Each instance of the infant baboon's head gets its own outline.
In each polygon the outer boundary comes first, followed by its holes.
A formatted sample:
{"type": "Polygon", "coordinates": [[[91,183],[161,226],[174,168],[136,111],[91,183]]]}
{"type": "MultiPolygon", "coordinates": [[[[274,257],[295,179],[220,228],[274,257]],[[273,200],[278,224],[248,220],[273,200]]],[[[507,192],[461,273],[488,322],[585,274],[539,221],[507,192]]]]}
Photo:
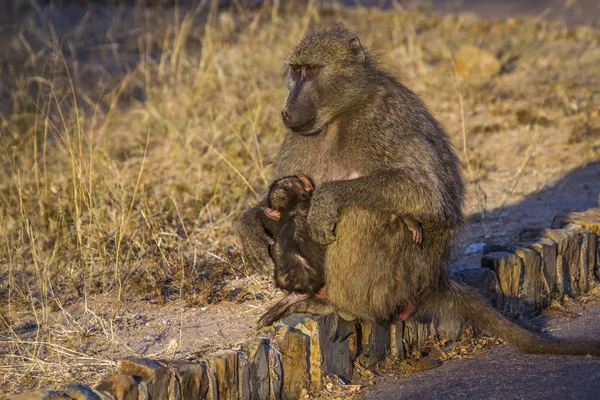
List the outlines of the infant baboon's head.
{"type": "Polygon", "coordinates": [[[302,174],[295,176],[285,177],[276,181],[271,185],[268,198],[269,202],[269,207],[264,207],[263,210],[266,216],[275,220],[279,220],[283,211],[292,209],[298,206],[301,202],[310,201],[314,187],[310,179],[302,174]]]}

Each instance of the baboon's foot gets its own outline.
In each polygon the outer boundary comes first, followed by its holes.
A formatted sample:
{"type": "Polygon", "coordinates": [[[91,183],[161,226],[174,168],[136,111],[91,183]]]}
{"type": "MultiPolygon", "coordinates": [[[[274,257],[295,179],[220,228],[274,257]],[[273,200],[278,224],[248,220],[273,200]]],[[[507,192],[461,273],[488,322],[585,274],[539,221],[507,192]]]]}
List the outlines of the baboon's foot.
{"type": "Polygon", "coordinates": [[[259,320],[257,325],[258,329],[272,325],[274,322],[294,313],[302,313],[318,315],[323,315],[337,313],[343,319],[347,321],[354,321],[356,317],[348,313],[342,311],[338,311],[323,297],[308,297],[304,294],[291,293],[270,308],[259,320]]]}
{"type": "Polygon", "coordinates": [[[335,313],[339,315],[343,319],[347,321],[352,321],[357,318],[355,316],[345,312],[336,310],[334,306],[328,303],[326,298],[322,297],[313,297],[302,301],[297,302],[290,308],[290,312],[295,313],[304,313],[318,315],[323,315],[335,313]]]}
{"type": "Polygon", "coordinates": [[[414,229],[409,226],[409,231],[411,232],[412,238],[413,241],[418,244],[422,243],[423,237],[422,231],[421,228],[417,227],[418,228],[414,229]]]}
{"type": "Polygon", "coordinates": [[[414,302],[411,300],[410,300],[399,315],[399,317],[402,321],[406,321],[410,315],[411,315],[414,310],[415,306],[414,302]]]}
{"type": "Polygon", "coordinates": [[[290,307],[290,312],[295,313],[303,313],[319,315],[323,315],[333,313],[335,312],[335,308],[327,302],[326,298],[320,297],[313,297],[300,301],[296,302],[293,306],[290,307]]]}

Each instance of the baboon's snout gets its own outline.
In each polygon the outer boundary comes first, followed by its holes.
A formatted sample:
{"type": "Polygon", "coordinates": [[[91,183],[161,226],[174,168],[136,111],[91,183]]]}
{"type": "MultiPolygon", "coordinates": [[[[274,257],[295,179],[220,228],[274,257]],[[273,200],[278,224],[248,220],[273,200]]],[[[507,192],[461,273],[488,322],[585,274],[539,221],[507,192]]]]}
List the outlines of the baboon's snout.
{"type": "Polygon", "coordinates": [[[311,101],[294,101],[292,102],[288,101],[281,113],[283,122],[286,127],[297,133],[306,133],[310,131],[314,128],[316,113],[311,101]]]}
{"type": "Polygon", "coordinates": [[[315,118],[313,113],[305,112],[291,112],[286,109],[282,110],[282,119],[285,126],[295,132],[300,133],[305,133],[311,130],[314,126],[315,118]]]}

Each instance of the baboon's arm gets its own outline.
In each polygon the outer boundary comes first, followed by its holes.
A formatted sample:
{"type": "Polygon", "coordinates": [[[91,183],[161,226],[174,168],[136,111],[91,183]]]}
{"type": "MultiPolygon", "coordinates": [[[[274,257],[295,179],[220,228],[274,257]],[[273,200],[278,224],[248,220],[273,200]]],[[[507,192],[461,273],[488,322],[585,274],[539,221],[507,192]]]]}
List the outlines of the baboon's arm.
{"type": "Polygon", "coordinates": [[[274,269],[274,263],[269,254],[269,245],[275,244],[271,235],[277,222],[267,218],[261,207],[267,206],[267,198],[265,195],[257,205],[243,212],[238,221],[236,229],[243,247],[243,252],[245,260],[251,267],[260,272],[269,273],[274,269]]]}
{"type": "Polygon", "coordinates": [[[351,206],[380,211],[389,214],[409,215],[420,221],[435,221],[440,224],[446,224],[450,226],[461,218],[459,205],[452,211],[452,200],[445,200],[451,195],[442,193],[442,189],[435,175],[417,167],[403,167],[395,169],[382,170],[370,175],[348,180],[326,182],[319,186],[314,193],[308,219],[312,237],[320,243],[326,244],[334,241],[333,230],[343,209],[351,206]]]}

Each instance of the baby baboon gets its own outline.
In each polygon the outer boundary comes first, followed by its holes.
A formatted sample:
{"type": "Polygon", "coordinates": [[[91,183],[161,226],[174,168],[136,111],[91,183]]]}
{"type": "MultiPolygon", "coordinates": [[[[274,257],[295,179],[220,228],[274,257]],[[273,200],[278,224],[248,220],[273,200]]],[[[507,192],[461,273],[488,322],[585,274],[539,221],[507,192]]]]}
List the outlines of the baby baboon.
{"type": "Polygon", "coordinates": [[[324,263],[326,246],[311,239],[308,228],[307,221],[313,190],[313,186],[309,178],[303,175],[281,178],[272,184],[269,191],[269,206],[263,209],[266,215],[277,222],[274,234],[275,243],[271,254],[275,263],[275,270],[274,274],[276,287],[289,292],[317,295],[324,285],[324,263]]]}
{"type": "Polygon", "coordinates": [[[324,263],[326,247],[311,239],[308,229],[307,221],[313,190],[313,185],[309,178],[303,175],[280,178],[270,186],[268,197],[268,207],[263,207],[264,215],[277,222],[274,232],[275,243],[272,248],[271,254],[275,263],[274,279],[276,287],[288,292],[286,296],[264,314],[258,322],[258,327],[268,326],[278,319],[294,304],[302,300],[319,295],[324,287],[324,263]]]}
{"type": "MultiPolygon", "coordinates": [[[[290,306],[309,297],[319,297],[325,295],[324,282],[324,263],[326,247],[313,240],[310,236],[307,221],[314,186],[309,177],[301,175],[282,178],[274,182],[270,187],[268,197],[268,207],[263,207],[264,215],[277,222],[274,232],[275,243],[272,249],[271,255],[275,263],[274,279],[275,286],[289,293],[286,297],[273,306],[259,319],[259,327],[270,325],[284,314],[290,306]]],[[[409,217],[399,219],[406,225],[411,232],[413,240],[419,244],[422,240],[422,231],[417,221],[409,217]]]]}
{"type": "MultiPolygon", "coordinates": [[[[505,319],[469,288],[451,280],[448,273],[449,255],[456,235],[463,223],[462,205],[464,197],[464,186],[457,159],[446,133],[419,98],[396,79],[379,69],[363,48],[357,36],[338,26],[306,36],[289,54],[286,81],[289,94],[281,117],[288,130],[280,149],[274,169],[274,179],[301,174],[312,177],[316,185],[307,218],[307,225],[312,238],[327,247],[324,266],[327,294],[325,298],[309,298],[296,303],[289,311],[318,313],[343,312],[368,321],[387,321],[410,308],[438,319],[448,318],[464,320],[506,339],[525,352],[600,355],[600,342],[575,342],[544,339],[505,319]],[[419,222],[426,239],[420,245],[414,242],[407,227],[391,219],[391,215],[409,216],[419,222]]],[[[273,224],[260,208],[268,205],[266,196],[257,206],[245,212],[240,219],[238,229],[246,260],[257,268],[267,270],[274,267],[267,248],[272,242],[273,224]]]]}

